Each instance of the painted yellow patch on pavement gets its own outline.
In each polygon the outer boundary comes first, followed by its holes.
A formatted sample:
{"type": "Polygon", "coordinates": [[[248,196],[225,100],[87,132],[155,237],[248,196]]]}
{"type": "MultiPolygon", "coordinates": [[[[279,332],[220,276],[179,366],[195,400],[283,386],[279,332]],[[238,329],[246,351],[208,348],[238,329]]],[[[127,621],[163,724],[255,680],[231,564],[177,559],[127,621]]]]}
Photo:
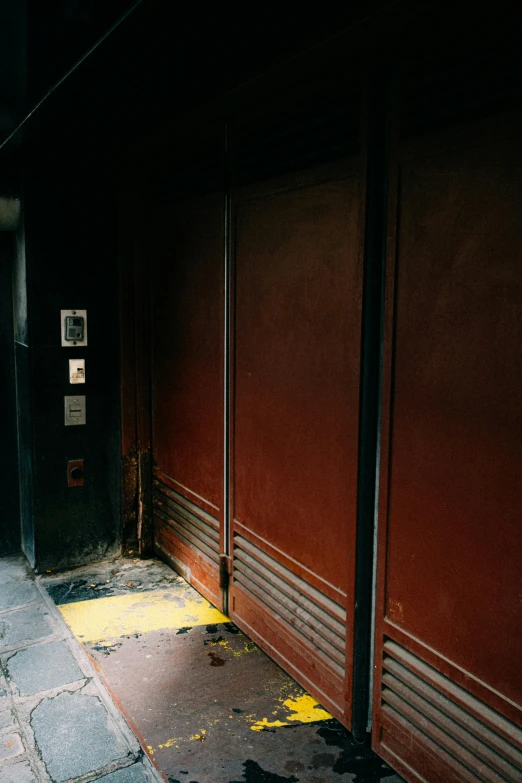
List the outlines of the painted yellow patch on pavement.
{"type": "Polygon", "coordinates": [[[251,726],[251,730],[258,732],[266,728],[277,727],[283,727],[288,725],[288,723],[277,720],[275,721],[268,721],[266,717],[251,726]]]}
{"type": "MultiPolygon", "coordinates": [[[[256,731],[261,731],[266,728],[285,726],[289,725],[288,721],[293,721],[301,723],[308,723],[332,719],[333,716],[319,705],[319,703],[308,694],[304,692],[293,697],[284,700],[283,704],[288,714],[279,716],[285,719],[283,721],[279,720],[269,721],[266,717],[261,720],[256,720],[251,726],[251,730],[256,731]]],[[[275,715],[280,711],[276,710],[272,713],[275,715]]],[[[254,716],[246,716],[251,719],[254,716]]]]}
{"type": "Polygon", "coordinates": [[[284,706],[288,708],[293,714],[288,715],[287,719],[291,721],[298,721],[302,723],[306,723],[330,719],[334,717],[321,707],[317,701],[307,694],[304,694],[294,699],[290,698],[284,701],[284,706]]]}
{"type": "Polygon", "coordinates": [[[201,625],[230,622],[227,617],[205,600],[180,599],[179,592],[174,589],[106,597],[58,606],[68,626],[81,642],[103,642],[135,634],[141,634],[160,629],[176,629],[201,625]]]}

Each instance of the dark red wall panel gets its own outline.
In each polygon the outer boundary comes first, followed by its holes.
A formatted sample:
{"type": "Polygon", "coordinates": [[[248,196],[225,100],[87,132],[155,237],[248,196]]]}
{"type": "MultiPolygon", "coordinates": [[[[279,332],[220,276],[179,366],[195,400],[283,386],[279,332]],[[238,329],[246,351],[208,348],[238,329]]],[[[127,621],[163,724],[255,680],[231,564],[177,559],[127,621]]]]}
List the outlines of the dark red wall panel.
{"type": "MultiPolygon", "coordinates": [[[[522,655],[521,571],[522,534],[520,488],[522,481],[522,281],[519,253],[522,242],[520,196],[522,181],[522,144],[512,128],[482,128],[450,137],[412,143],[397,151],[395,267],[390,269],[388,294],[387,367],[384,408],[385,446],[381,505],[380,558],[380,610],[383,618],[378,624],[376,665],[403,666],[450,694],[449,682],[436,680],[438,671],[458,686],[449,699],[471,698],[466,708],[475,715],[493,708],[513,721],[511,741],[522,745],[522,683],[519,666],[522,655]],[[402,661],[403,650],[415,656],[402,661]]],[[[395,704],[384,679],[384,703],[378,686],[375,705],[389,732],[390,708],[399,725],[406,715],[404,703],[395,704]]],[[[474,762],[461,756],[462,748],[447,748],[445,734],[423,739],[450,754],[457,780],[461,763],[475,774],[474,762]]],[[[505,731],[500,716],[487,719],[497,732],[505,731]]],[[[486,754],[487,763],[495,769],[496,759],[486,754]]],[[[433,771],[426,774],[426,780],[439,780],[433,771]]]]}
{"type": "Polygon", "coordinates": [[[222,509],[223,482],[222,475],[223,453],[223,370],[223,199],[219,193],[210,203],[184,200],[164,210],[157,230],[164,232],[156,257],[152,261],[154,266],[153,401],[154,441],[155,460],[159,469],[218,509],[222,509]]]}
{"type": "Polygon", "coordinates": [[[361,296],[360,235],[360,182],[358,176],[300,185],[297,181],[283,190],[252,192],[238,200],[236,224],[234,442],[234,555],[238,569],[244,559],[252,570],[265,564],[289,586],[286,607],[277,599],[282,585],[274,585],[272,599],[261,581],[254,583],[246,570],[236,573],[233,590],[233,612],[240,622],[250,616],[248,629],[290,661],[293,673],[328,706],[346,721],[351,675],[351,658],[346,656],[346,631],[351,636],[353,609],[361,296]],[[306,595],[308,586],[315,591],[306,603],[300,643],[306,645],[301,653],[292,639],[294,611],[299,619],[299,597],[291,591],[306,595]],[[329,596],[314,625],[314,609],[323,596],[329,596]],[[333,636],[329,636],[328,620],[333,620],[333,636]],[[328,642],[322,647],[314,632],[328,642]],[[285,645],[278,642],[290,633],[285,645]]]}
{"type": "Polygon", "coordinates": [[[223,232],[223,196],[219,193],[205,198],[186,197],[161,208],[152,247],[152,361],[153,439],[155,477],[154,503],[155,513],[155,544],[158,552],[167,557],[216,604],[222,605],[222,595],[219,586],[219,555],[222,550],[223,492],[223,283],[224,279],[223,232]]]}

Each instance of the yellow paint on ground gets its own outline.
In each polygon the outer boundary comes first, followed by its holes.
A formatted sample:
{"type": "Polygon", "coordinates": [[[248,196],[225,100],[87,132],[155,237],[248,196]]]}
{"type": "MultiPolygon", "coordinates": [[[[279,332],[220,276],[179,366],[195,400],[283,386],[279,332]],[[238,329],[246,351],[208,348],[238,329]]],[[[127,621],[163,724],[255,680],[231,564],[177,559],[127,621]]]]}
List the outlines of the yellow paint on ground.
{"type": "Polygon", "coordinates": [[[277,727],[281,727],[288,726],[288,723],[277,720],[275,721],[268,721],[265,717],[261,721],[257,721],[254,725],[251,726],[251,730],[258,732],[266,728],[277,727]]]}
{"type": "Polygon", "coordinates": [[[321,707],[318,702],[306,693],[294,699],[290,698],[284,701],[284,706],[288,708],[293,714],[288,715],[288,721],[298,721],[302,723],[306,723],[332,719],[332,715],[321,707]]]}
{"type": "Polygon", "coordinates": [[[106,640],[163,629],[178,629],[183,627],[230,622],[228,618],[204,599],[180,599],[178,589],[170,589],[101,598],[62,605],[58,607],[68,625],[81,642],[102,642],[106,640]]]}
{"type": "MultiPolygon", "coordinates": [[[[265,728],[284,726],[289,726],[288,721],[293,721],[301,723],[308,723],[332,719],[333,716],[321,707],[318,702],[303,690],[300,694],[296,695],[292,698],[288,698],[283,701],[283,705],[286,709],[287,715],[281,715],[284,721],[279,720],[269,721],[266,717],[261,720],[256,720],[250,728],[254,731],[261,731],[265,728]]],[[[280,710],[276,710],[271,713],[276,716],[280,710]]],[[[255,716],[246,716],[250,719],[255,716]]]]}

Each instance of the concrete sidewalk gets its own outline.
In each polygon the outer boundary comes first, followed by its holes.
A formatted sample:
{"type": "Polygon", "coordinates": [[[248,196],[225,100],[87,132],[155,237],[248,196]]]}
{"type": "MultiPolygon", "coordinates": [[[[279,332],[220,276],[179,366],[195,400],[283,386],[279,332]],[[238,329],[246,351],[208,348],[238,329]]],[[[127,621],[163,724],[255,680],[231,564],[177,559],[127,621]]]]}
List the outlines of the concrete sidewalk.
{"type": "Polygon", "coordinates": [[[0,783],[85,783],[96,780],[105,783],[152,783],[163,779],[144,754],[137,739],[112,701],[80,644],[75,640],[54,604],[39,585],[23,557],[12,557],[0,559],[0,783]]]}

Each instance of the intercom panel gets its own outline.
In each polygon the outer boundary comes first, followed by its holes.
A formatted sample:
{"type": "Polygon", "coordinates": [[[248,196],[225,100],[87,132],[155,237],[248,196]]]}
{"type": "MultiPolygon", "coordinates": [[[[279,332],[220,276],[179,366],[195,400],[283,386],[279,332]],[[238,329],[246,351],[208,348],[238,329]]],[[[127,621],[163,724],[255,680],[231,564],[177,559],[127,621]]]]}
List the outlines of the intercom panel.
{"type": "Polygon", "coordinates": [[[86,310],[61,310],[61,343],[62,347],[81,347],[87,345],[87,314],[86,310]]]}

